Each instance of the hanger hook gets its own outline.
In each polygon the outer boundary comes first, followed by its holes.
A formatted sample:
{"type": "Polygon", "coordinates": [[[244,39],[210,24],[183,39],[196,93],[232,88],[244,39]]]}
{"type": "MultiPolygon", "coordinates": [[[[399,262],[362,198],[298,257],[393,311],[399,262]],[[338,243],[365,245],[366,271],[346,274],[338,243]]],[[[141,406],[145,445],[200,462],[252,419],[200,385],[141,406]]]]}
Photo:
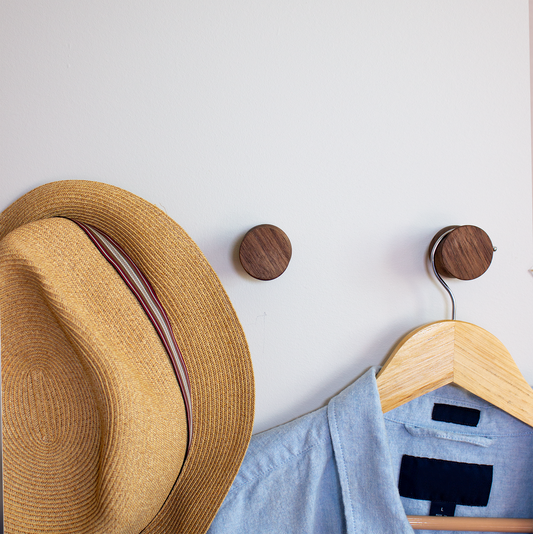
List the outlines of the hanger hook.
{"type": "Polygon", "coordinates": [[[436,240],[431,249],[430,254],[430,259],[434,275],[442,285],[448,293],[451,299],[452,305],[452,320],[456,320],[456,308],[455,299],[453,294],[450,288],[443,279],[438,272],[436,268],[435,261],[435,256],[436,250],[439,245],[446,236],[453,231],[457,227],[452,227],[446,231],[436,240]]]}

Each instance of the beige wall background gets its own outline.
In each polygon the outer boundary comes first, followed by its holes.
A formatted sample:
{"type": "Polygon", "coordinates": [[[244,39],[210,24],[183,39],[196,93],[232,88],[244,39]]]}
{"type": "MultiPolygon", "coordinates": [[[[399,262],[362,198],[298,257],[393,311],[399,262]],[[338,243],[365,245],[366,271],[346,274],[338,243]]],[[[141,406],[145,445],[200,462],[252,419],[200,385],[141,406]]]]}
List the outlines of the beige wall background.
{"type": "Polygon", "coordinates": [[[190,233],[216,270],[236,307],[250,345],[257,380],[256,431],[264,430],[323,405],[370,366],[382,363],[397,340],[415,326],[450,317],[448,297],[430,277],[425,260],[426,248],[437,230],[451,224],[475,224],[486,230],[499,250],[489,271],[475,282],[451,282],[458,304],[458,318],[482,326],[504,341],[528,381],[533,384],[533,283],[531,165],[530,22],[528,0],[271,0],[238,0],[66,1],[2,0],[0,10],[0,210],[31,188],[58,179],[95,179],[128,189],[161,207],[190,233]],[[273,282],[257,282],[246,275],[236,260],[236,249],[246,230],[262,222],[281,226],[293,242],[293,258],[286,273],[273,282]]]}

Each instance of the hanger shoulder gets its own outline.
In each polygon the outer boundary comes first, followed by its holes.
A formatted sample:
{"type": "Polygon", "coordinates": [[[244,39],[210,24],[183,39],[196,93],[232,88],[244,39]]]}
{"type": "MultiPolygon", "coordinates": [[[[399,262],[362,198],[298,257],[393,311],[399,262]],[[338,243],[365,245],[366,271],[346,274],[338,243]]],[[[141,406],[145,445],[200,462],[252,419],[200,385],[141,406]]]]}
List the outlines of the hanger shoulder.
{"type": "Polygon", "coordinates": [[[502,343],[493,335],[487,331],[473,324],[456,321],[454,372],[454,383],[473,393],[527,424],[533,427],[533,390],[524,378],[510,354],[502,343]]]}
{"type": "Polygon", "coordinates": [[[449,383],[453,380],[454,336],[453,321],[440,321],[420,327],[406,335],[398,344],[377,376],[377,384],[383,412],[387,412],[415,398],[449,383]]]}
{"type": "Polygon", "coordinates": [[[394,350],[376,378],[383,412],[387,412],[415,398],[449,383],[455,383],[533,427],[533,391],[522,375],[508,351],[498,339],[487,331],[475,325],[459,321],[438,321],[418,328],[403,338],[394,350]]]}

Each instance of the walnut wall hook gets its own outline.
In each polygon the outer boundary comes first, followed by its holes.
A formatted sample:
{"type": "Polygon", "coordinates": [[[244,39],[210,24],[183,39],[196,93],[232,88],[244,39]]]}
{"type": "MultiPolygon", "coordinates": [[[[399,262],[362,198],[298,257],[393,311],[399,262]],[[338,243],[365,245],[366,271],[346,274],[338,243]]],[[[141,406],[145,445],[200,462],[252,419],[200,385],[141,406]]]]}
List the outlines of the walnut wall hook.
{"type": "Polygon", "coordinates": [[[278,227],[268,224],[263,224],[253,228],[247,232],[240,246],[239,253],[239,259],[245,271],[253,277],[260,280],[271,280],[277,278],[286,270],[292,255],[292,246],[290,241],[286,234],[278,227]]]}
{"type": "Polygon", "coordinates": [[[449,226],[439,231],[434,237],[429,248],[429,259],[435,276],[450,296],[452,305],[452,320],[456,320],[456,304],[454,296],[450,288],[441,276],[453,277],[463,280],[472,280],[482,275],[489,268],[495,250],[488,235],[480,228],[469,225],[465,226],[449,226]]]}
{"type": "Polygon", "coordinates": [[[480,228],[470,225],[463,226],[451,226],[444,228],[435,235],[430,245],[430,252],[438,239],[443,236],[435,251],[435,268],[441,276],[450,277],[465,280],[473,280],[486,272],[490,265],[493,257],[494,247],[488,235],[480,228]]]}

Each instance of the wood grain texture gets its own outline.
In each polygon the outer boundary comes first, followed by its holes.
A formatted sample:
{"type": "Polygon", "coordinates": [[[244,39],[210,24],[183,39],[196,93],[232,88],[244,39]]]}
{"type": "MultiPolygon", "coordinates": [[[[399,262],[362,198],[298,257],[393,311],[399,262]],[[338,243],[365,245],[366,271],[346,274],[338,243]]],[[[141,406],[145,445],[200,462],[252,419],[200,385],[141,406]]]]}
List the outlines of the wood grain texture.
{"type": "Polygon", "coordinates": [[[510,354],[497,338],[485,330],[475,325],[459,321],[441,321],[421,327],[406,336],[397,346],[376,378],[383,411],[386,412],[406,402],[446,384],[453,383],[460,386],[529,425],[533,427],[533,391],[521,374],[510,354]]]}
{"type": "Polygon", "coordinates": [[[454,228],[442,241],[437,248],[435,254],[435,265],[438,272],[443,276],[457,278],[463,280],[471,280],[477,278],[486,272],[492,261],[494,249],[489,236],[480,228],[470,225],[447,227],[436,234],[430,246],[430,250],[437,238],[450,228],[454,228]]]}
{"type": "Polygon", "coordinates": [[[286,269],[290,261],[292,254],[292,246],[290,241],[286,234],[278,227],[268,224],[262,224],[251,229],[245,236],[240,246],[239,253],[240,262],[247,273],[253,277],[260,280],[271,280],[280,276],[286,269]]]}
{"type": "Polygon", "coordinates": [[[504,532],[527,533],[533,532],[533,519],[511,518],[492,518],[470,517],[451,517],[429,516],[407,516],[411,527],[415,530],[435,530],[473,532],[504,532]]]}

